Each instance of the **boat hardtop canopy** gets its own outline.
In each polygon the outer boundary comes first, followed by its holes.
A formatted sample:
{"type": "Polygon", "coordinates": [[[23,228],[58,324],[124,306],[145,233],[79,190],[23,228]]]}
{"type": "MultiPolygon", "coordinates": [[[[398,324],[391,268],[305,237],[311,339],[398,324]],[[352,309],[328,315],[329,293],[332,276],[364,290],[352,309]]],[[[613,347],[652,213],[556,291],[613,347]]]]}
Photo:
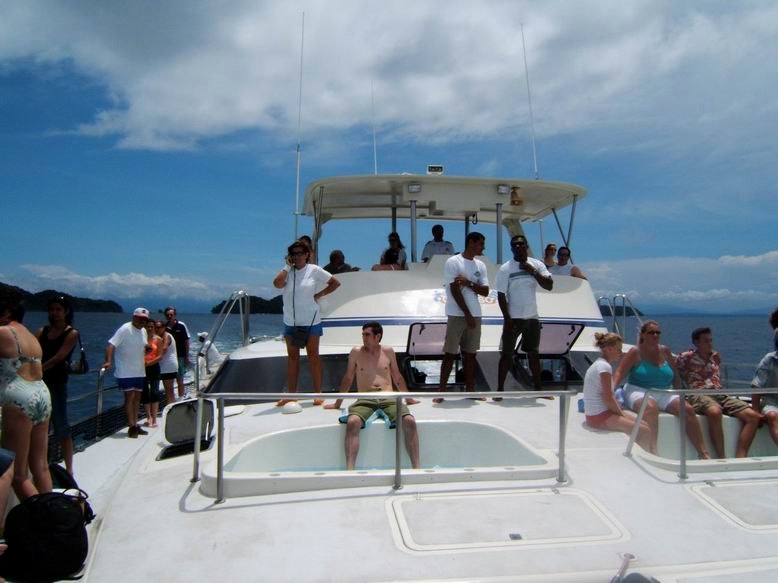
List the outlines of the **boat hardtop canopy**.
{"type": "Polygon", "coordinates": [[[506,178],[403,174],[383,174],[324,178],[313,182],[306,188],[303,214],[313,217],[318,225],[333,219],[358,219],[411,218],[414,205],[416,219],[460,220],[466,218],[475,218],[478,222],[496,223],[500,214],[503,225],[538,220],[584,197],[587,189],[574,184],[550,181],[506,178]]]}

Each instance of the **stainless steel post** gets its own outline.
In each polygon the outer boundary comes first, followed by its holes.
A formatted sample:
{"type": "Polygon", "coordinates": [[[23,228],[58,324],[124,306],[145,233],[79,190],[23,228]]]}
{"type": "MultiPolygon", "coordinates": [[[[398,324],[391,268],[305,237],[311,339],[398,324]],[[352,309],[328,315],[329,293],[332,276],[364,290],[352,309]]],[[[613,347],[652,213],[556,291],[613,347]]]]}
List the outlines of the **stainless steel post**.
{"type": "Polygon", "coordinates": [[[224,491],[224,428],[225,424],[224,417],[224,399],[218,399],[217,403],[218,409],[217,447],[217,491],[216,504],[225,502],[224,491]]]}
{"type": "Polygon", "coordinates": [[[200,480],[199,472],[201,448],[202,433],[203,403],[203,398],[198,390],[197,395],[197,408],[195,434],[195,439],[193,461],[193,473],[190,481],[193,483],[200,480]]]}
{"type": "Polygon", "coordinates": [[[241,296],[241,313],[242,335],[242,345],[245,346],[249,344],[250,336],[250,296],[247,294],[241,296]]]}
{"type": "Polygon", "coordinates": [[[503,240],[502,217],[503,203],[496,203],[496,243],[497,251],[496,260],[498,267],[503,261],[503,240]]]}
{"type": "Polygon", "coordinates": [[[632,453],[632,448],[637,437],[639,430],[640,424],[642,421],[644,414],[646,408],[648,403],[648,392],[646,392],[643,399],[640,407],[638,413],[632,432],[631,432],[629,441],[625,452],[625,456],[631,457],[632,453]]]}
{"type": "Polygon", "coordinates": [[[680,449],[680,454],[679,461],[680,459],[679,478],[683,480],[687,479],[686,462],[686,416],[685,405],[686,403],[684,395],[679,395],[680,402],[679,403],[679,429],[680,433],[679,437],[680,449]]]}
{"type": "Polygon", "coordinates": [[[562,483],[566,482],[565,459],[565,452],[566,434],[568,414],[569,404],[569,395],[563,394],[560,399],[559,420],[559,434],[558,455],[559,465],[557,482],[562,483]]]}
{"type": "Polygon", "coordinates": [[[401,465],[401,453],[402,431],[402,417],[401,412],[402,398],[398,396],[396,399],[396,419],[395,468],[395,476],[393,489],[398,490],[402,488],[401,465]]]}
{"type": "Polygon", "coordinates": [[[101,416],[103,408],[103,393],[104,379],[107,369],[101,368],[98,373],[96,392],[96,420],[95,439],[99,440],[101,421],[101,416]]]}
{"type": "Polygon", "coordinates": [[[396,233],[397,229],[397,199],[396,195],[392,195],[391,231],[396,233]]]}
{"type": "MultiPolygon", "coordinates": [[[[573,195],[573,199],[570,218],[568,226],[568,233],[566,241],[566,245],[570,246],[571,239],[574,222],[577,203],[578,195],[573,195]]],[[[571,263],[574,263],[571,256],[570,259],[571,263]]]]}
{"type": "Polygon", "coordinates": [[[411,262],[415,263],[417,260],[417,200],[410,200],[411,224],[411,262]]]}

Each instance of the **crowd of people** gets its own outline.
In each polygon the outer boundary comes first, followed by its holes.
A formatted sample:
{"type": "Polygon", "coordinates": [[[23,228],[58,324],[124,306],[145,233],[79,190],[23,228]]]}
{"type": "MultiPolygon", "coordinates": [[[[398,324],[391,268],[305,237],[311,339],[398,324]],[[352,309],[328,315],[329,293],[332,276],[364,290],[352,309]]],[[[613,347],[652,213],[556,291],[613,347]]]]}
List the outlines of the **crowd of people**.
{"type": "MultiPolygon", "coordinates": [[[[760,426],[766,425],[774,442],[778,445],[778,395],[757,393],[757,389],[778,388],[778,350],[769,351],[758,365],[751,384],[754,391],[750,401],[720,393],[706,394],[712,391],[722,391],[721,372],[722,362],[721,355],[713,349],[713,331],[707,326],[691,331],[692,348],[675,355],[668,346],[661,343],[661,325],[650,319],[640,327],[638,344],[622,355],[623,338],[616,333],[596,334],[595,341],[601,355],[587,371],[584,381],[584,409],[587,425],[593,428],[631,433],[637,421],[636,414],[647,399],[637,439],[645,450],[656,454],[659,430],[659,412],[666,412],[675,416],[686,415],[685,431],[701,460],[712,457],[706,445],[699,417],[706,417],[710,440],[717,458],[727,458],[723,425],[723,416],[735,417],[741,423],[735,447],[735,457],[746,457],[760,426]],[[695,389],[701,392],[682,396],[668,389],[695,389]],[[616,390],[623,383],[622,400],[616,399],[616,390]]],[[[778,313],[777,308],[768,319],[777,336],[778,313]]]]}
{"type": "Polygon", "coordinates": [[[189,355],[190,333],[185,324],[177,319],[177,310],[170,305],[164,311],[166,321],[150,319],[149,310],[143,307],[135,308],[130,321],[120,326],[109,340],[105,350],[105,356],[102,369],[111,370],[124,399],[124,405],[128,426],[128,437],[133,438],[148,434],[144,427],[155,428],[161,399],[160,384],[164,387],[166,402],[171,403],[176,401],[175,385],[177,384],[178,398],[185,397],[184,375],[191,366],[189,355]],[[138,421],[140,404],[145,408],[146,420],[143,428],[138,421]]]}
{"type": "MultiPolygon", "coordinates": [[[[59,442],[66,470],[72,477],[74,448],[67,408],[69,376],[74,373],[73,354],[81,346],[80,335],[74,323],[73,307],[66,296],[51,297],[48,302],[48,324],[31,333],[23,323],[25,312],[21,294],[13,288],[3,287],[0,291],[0,404],[2,408],[2,421],[0,457],[0,481],[8,481],[19,500],[52,490],[52,482],[48,461],[49,436],[59,442]]],[[[148,434],[138,423],[139,405],[143,404],[146,411],[146,427],[156,427],[160,400],[159,384],[164,384],[167,402],[175,401],[174,383],[178,380],[178,396],[184,396],[183,376],[189,364],[188,353],[189,333],[185,325],[176,319],[176,308],[170,307],[165,310],[166,321],[150,319],[148,309],[138,307],[133,313],[131,321],[121,326],[108,341],[104,369],[113,368],[118,385],[124,396],[129,438],[148,434]]]]}
{"type": "MultiPolygon", "coordinates": [[[[442,351],[439,391],[445,392],[456,357],[461,353],[466,393],[475,391],[476,355],[480,348],[481,328],[481,298],[490,294],[486,266],[478,257],[484,254],[486,237],[478,232],[467,233],[464,251],[455,254],[453,244],[443,239],[445,229],[439,224],[432,228],[433,239],[424,246],[422,261],[429,262],[434,255],[445,255],[446,333],[442,351]]],[[[318,302],[320,298],[336,291],[340,285],[335,275],[355,270],[345,262],[343,252],[335,249],[330,255],[330,262],[324,270],[313,264],[314,254],[309,240],[301,238],[289,245],[284,267],[274,278],[273,285],[283,291],[284,335],[287,351],[287,391],[296,394],[300,369],[300,349],[306,349],[314,393],[321,393],[322,371],[318,348],[323,332],[318,302]]],[[[530,257],[527,239],[520,235],[511,239],[510,246],[513,258],[501,266],[495,282],[499,306],[504,317],[497,390],[502,392],[519,337],[522,350],[527,353],[535,390],[543,389],[539,354],[540,326],[536,297],[538,287],[550,291],[553,287],[552,273],[545,263],[530,257]]],[[[368,322],[363,326],[362,345],[352,348],[340,391],[350,391],[355,380],[357,392],[387,392],[408,390],[392,349],[380,345],[384,330],[378,322],[368,322]]],[[[406,446],[413,465],[418,468],[418,438],[413,417],[405,405],[398,412],[394,398],[359,399],[341,420],[347,425],[346,438],[347,467],[353,468],[358,450],[359,430],[374,411],[380,408],[394,424],[399,415],[406,430],[406,446]]],[[[407,259],[402,241],[396,231],[388,235],[388,245],[372,271],[399,271],[407,269],[407,259]]],[[[569,248],[560,248],[555,266],[562,268],[567,265],[570,255],[569,248]]],[[[285,406],[296,400],[291,396],[277,402],[277,406],[285,406]]],[[[341,408],[339,401],[324,408],[341,408]]],[[[574,275],[568,267],[562,275],[574,275]]],[[[314,405],[323,404],[322,399],[315,399],[314,405]]],[[[444,399],[438,396],[433,402],[441,403],[444,399]]],[[[574,276],[584,278],[579,269],[574,276]]]]}
{"type": "MultiPolygon", "coordinates": [[[[711,329],[699,328],[692,333],[693,348],[677,356],[661,341],[661,326],[651,319],[642,325],[637,346],[622,354],[623,339],[616,333],[597,333],[594,342],[601,355],[585,373],[583,395],[586,424],[592,428],[631,433],[637,421],[635,414],[647,400],[644,415],[637,432],[637,442],[647,451],[657,453],[659,412],[686,416],[686,432],[700,459],[710,458],[698,416],[705,415],[716,457],[726,457],[722,416],[736,417],[742,425],[734,455],[745,457],[760,425],[766,424],[778,445],[778,396],[754,394],[751,403],[721,394],[682,396],[655,392],[674,388],[721,389],[719,354],[713,350],[711,329]]],[[[526,354],[534,388],[541,391],[543,378],[539,354],[541,329],[536,298],[537,289],[552,290],[555,275],[587,279],[580,268],[572,264],[570,248],[551,243],[545,247],[543,262],[529,256],[529,245],[524,235],[516,235],[509,241],[513,258],[501,265],[494,283],[503,320],[497,391],[503,391],[519,338],[521,350],[526,354]]],[[[435,255],[448,255],[444,269],[447,320],[438,391],[445,392],[456,357],[461,354],[466,392],[475,392],[476,355],[481,345],[481,302],[490,292],[485,265],[478,257],[484,253],[486,239],[479,231],[467,234],[464,251],[455,254],[453,245],[445,239],[442,225],[432,227],[433,238],[425,245],[421,260],[427,262],[435,255]]],[[[284,290],[284,335],[288,355],[287,386],[290,394],[297,391],[301,347],[307,351],[314,392],[321,392],[322,372],[318,349],[322,331],[318,300],[341,286],[334,275],[353,271],[340,250],[333,251],[325,270],[313,265],[310,238],[297,240],[289,246],[285,266],[274,279],[274,286],[284,290]]],[[[408,391],[391,348],[380,346],[383,330],[378,322],[367,322],[362,329],[363,344],[352,349],[340,391],[350,391],[355,380],[357,392],[408,391]]],[[[394,399],[378,398],[358,400],[341,420],[347,425],[346,440],[347,466],[353,469],[359,445],[359,430],[376,409],[383,410],[393,424],[399,414],[406,429],[406,445],[413,465],[418,468],[418,437],[412,415],[406,406],[397,411],[394,399]]],[[[778,308],[768,318],[774,333],[774,350],[762,360],[752,383],[755,388],[778,386],[778,308]]],[[[374,271],[394,271],[407,269],[407,259],[400,236],[393,231],[374,271]]],[[[340,409],[340,400],[324,408],[340,409]]],[[[295,400],[291,398],[278,401],[280,407],[295,400]]],[[[437,397],[432,402],[439,403],[445,399],[437,397]]]]}
{"type": "MultiPolygon", "coordinates": [[[[661,324],[650,320],[641,325],[638,344],[622,355],[623,338],[611,332],[594,335],[600,356],[585,373],[583,393],[586,424],[592,428],[631,433],[640,407],[647,400],[637,439],[646,451],[657,452],[659,412],[686,416],[686,433],[701,459],[710,458],[698,416],[705,416],[715,456],[726,457],[722,417],[731,415],[742,424],[734,455],[745,458],[760,425],[765,425],[778,445],[778,395],[754,393],[750,402],[719,393],[706,396],[703,392],[721,389],[721,355],[713,349],[713,330],[699,327],[691,333],[692,348],[676,356],[661,340],[661,324]],[[703,391],[686,397],[657,391],[684,387],[703,391]]],[[[73,442],[67,415],[67,387],[72,355],[80,341],[71,303],[62,295],[48,301],[48,324],[33,333],[25,327],[21,293],[4,287],[0,296],[0,403],[2,407],[1,480],[7,479],[19,499],[52,489],[47,460],[50,421],[53,438],[59,442],[67,471],[73,475],[73,442]]],[[[172,305],[164,310],[165,321],[152,319],[147,308],[135,308],[130,321],[119,327],[107,343],[102,369],[112,370],[123,396],[130,439],[149,433],[138,422],[140,404],[145,408],[147,427],[155,428],[163,386],[168,403],[185,396],[184,376],[189,366],[189,331],[172,305]]],[[[542,261],[530,257],[527,239],[519,234],[510,240],[512,258],[500,266],[494,284],[503,321],[497,391],[503,391],[518,339],[527,357],[534,389],[543,389],[539,355],[540,327],[536,297],[538,289],[553,290],[555,274],[586,279],[580,269],[570,264],[570,248],[547,245],[542,261]]],[[[311,240],[305,236],[289,245],[283,269],[274,277],[273,286],[282,291],[284,336],[287,352],[287,392],[296,394],[300,373],[300,352],[305,350],[314,392],[321,393],[323,380],[319,344],[323,333],[319,300],[341,286],[335,275],[354,271],[340,250],[332,251],[326,270],[315,264],[311,240]]],[[[476,355],[481,345],[481,298],[490,294],[485,264],[478,257],[483,255],[487,239],[480,232],[469,232],[461,254],[444,237],[442,225],[433,226],[433,238],[425,245],[421,260],[427,262],[435,255],[447,255],[444,268],[447,319],[438,390],[445,391],[455,359],[461,353],[466,392],[475,392],[476,355]]],[[[362,345],[352,348],[340,390],[366,392],[408,391],[392,348],[381,345],[383,330],[379,322],[367,322],[362,328],[362,345]]],[[[369,398],[356,401],[345,416],[347,465],[353,469],[359,445],[359,430],[374,410],[382,410],[393,424],[399,416],[406,431],[406,445],[414,468],[419,466],[419,448],[415,422],[406,405],[397,410],[395,399],[369,398]]],[[[778,386],[778,308],[768,318],[774,333],[774,347],[760,362],[751,385],[755,390],[778,386]]],[[[393,232],[375,270],[407,270],[407,260],[400,236],[393,232]]],[[[281,407],[294,400],[292,395],[276,404],[281,407]]],[[[211,345],[214,361],[221,357],[211,345]]],[[[338,402],[324,407],[340,409],[338,402]]]]}

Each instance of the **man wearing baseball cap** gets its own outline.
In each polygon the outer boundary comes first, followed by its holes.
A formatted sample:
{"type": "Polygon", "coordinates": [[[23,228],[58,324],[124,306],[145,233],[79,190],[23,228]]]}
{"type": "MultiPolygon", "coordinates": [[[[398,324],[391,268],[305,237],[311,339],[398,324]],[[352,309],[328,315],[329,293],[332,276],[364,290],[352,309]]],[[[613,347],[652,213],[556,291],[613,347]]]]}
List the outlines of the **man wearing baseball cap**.
{"type": "Polygon", "coordinates": [[[106,348],[104,369],[110,369],[114,359],[116,367],[114,375],[117,381],[119,389],[124,395],[124,402],[128,425],[128,437],[135,438],[148,433],[137,424],[140,398],[145,382],[145,367],[144,356],[149,347],[145,325],[149,317],[149,312],[146,308],[140,307],[134,310],[131,321],[124,324],[117,330],[111,338],[106,348]]]}

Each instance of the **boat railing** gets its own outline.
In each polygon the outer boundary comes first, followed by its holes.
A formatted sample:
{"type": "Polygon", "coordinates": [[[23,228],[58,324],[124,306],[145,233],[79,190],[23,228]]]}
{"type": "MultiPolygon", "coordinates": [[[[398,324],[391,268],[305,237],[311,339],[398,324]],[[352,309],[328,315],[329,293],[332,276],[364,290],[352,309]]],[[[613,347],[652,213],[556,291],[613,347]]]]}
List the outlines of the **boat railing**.
{"type": "MultiPolygon", "coordinates": [[[[706,395],[737,396],[741,395],[748,396],[755,394],[778,394],[778,387],[758,388],[701,389],[654,389],[644,388],[646,395],[678,395],[684,398],[688,395],[706,395]]],[[[686,452],[686,415],[678,414],[679,428],[679,470],[678,475],[680,479],[684,480],[688,478],[686,452]]],[[[638,434],[640,425],[643,419],[649,399],[643,397],[625,452],[625,456],[632,457],[632,450],[638,434]]]]}
{"type": "Polygon", "coordinates": [[[201,345],[196,357],[196,365],[194,368],[194,374],[195,380],[194,385],[198,391],[200,387],[200,367],[201,359],[205,366],[205,370],[208,370],[210,366],[208,359],[209,348],[214,344],[217,337],[223,328],[226,321],[237,305],[241,326],[241,342],[244,347],[251,342],[249,327],[250,305],[250,297],[248,292],[244,290],[237,290],[232,293],[229,298],[225,301],[210,330],[206,339],[201,345]]]}
{"type": "MultiPolygon", "coordinates": [[[[288,399],[292,396],[296,399],[320,399],[324,395],[320,393],[229,393],[207,394],[198,391],[197,416],[195,428],[193,472],[191,482],[197,482],[200,478],[200,449],[204,399],[213,399],[217,401],[217,425],[216,429],[217,453],[217,490],[216,503],[225,502],[224,487],[225,401],[248,401],[288,399]]],[[[508,391],[500,392],[499,396],[504,399],[519,399],[551,397],[559,397],[559,417],[558,460],[557,483],[567,483],[565,467],[565,447],[570,398],[578,393],[574,388],[564,390],[532,391],[508,391]]],[[[463,392],[409,392],[393,393],[399,411],[404,398],[429,399],[441,397],[452,398],[463,398],[463,392]]],[[[402,423],[396,423],[395,445],[394,490],[402,489],[402,479],[401,456],[403,444],[402,423]]],[[[364,393],[346,392],[348,393],[326,393],[327,399],[357,399],[364,398],[364,393]]],[[[493,391],[484,392],[466,392],[468,398],[487,398],[496,396],[493,391]]]]}
{"type": "Polygon", "coordinates": [[[607,308],[612,319],[612,323],[611,330],[626,339],[628,317],[632,317],[636,319],[638,326],[642,326],[643,322],[640,313],[626,294],[615,294],[611,299],[606,296],[599,296],[596,302],[602,313],[603,304],[607,308]]]}

